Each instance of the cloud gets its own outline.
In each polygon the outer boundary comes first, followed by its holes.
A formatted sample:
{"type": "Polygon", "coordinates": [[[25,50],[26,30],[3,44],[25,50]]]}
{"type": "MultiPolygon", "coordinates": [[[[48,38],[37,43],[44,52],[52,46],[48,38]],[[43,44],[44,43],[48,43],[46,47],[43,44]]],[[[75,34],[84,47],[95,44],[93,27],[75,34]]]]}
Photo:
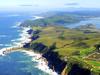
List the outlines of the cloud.
{"type": "Polygon", "coordinates": [[[18,6],[23,7],[39,7],[39,5],[35,4],[31,5],[33,4],[23,4],[18,6]]]}
{"type": "Polygon", "coordinates": [[[18,5],[21,6],[34,6],[30,4],[21,4],[23,5],[18,5]]]}
{"type": "Polygon", "coordinates": [[[73,6],[80,5],[77,3],[67,3],[64,5],[73,6]]]}

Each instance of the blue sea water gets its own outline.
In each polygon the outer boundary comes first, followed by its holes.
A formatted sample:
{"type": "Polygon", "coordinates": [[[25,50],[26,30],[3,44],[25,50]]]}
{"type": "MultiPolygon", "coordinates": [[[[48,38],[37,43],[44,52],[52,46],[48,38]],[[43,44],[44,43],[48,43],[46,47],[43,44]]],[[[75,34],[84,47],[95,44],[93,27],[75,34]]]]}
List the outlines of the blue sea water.
{"type": "MultiPolygon", "coordinates": [[[[16,51],[18,52],[15,52],[8,54],[5,56],[0,56],[0,75],[48,75],[48,74],[42,71],[35,67],[37,64],[37,63],[32,61],[32,57],[29,56],[22,52],[16,51]]],[[[27,17],[27,15],[17,14],[8,14],[8,13],[6,14],[0,13],[0,49],[3,48],[12,46],[14,42],[18,42],[19,41],[15,39],[21,38],[20,37],[20,32],[21,34],[20,29],[21,28],[17,27],[15,26],[17,25],[21,22],[27,19],[30,19],[32,15],[28,15],[27,17]]]]}

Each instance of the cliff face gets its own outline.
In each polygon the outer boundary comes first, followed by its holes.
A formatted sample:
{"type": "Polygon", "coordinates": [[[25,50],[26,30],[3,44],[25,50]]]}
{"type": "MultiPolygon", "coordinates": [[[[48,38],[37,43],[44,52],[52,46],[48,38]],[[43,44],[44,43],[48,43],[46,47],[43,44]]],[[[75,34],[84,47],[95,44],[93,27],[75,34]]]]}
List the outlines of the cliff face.
{"type": "MultiPolygon", "coordinates": [[[[38,52],[42,53],[42,57],[43,55],[44,59],[45,57],[48,62],[48,66],[55,71],[60,74],[61,74],[61,73],[65,67],[67,63],[68,62],[64,62],[66,61],[60,59],[58,53],[53,51],[55,48],[56,50],[56,43],[54,43],[50,46],[49,47],[45,45],[41,42],[37,43],[39,42],[35,42],[35,43],[30,44],[32,43],[24,43],[26,44],[22,47],[26,48],[30,48],[37,52],[38,52]]],[[[31,40],[34,41],[38,39],[39,39],[40,36],[39,35],[40,31],[36,30],[37,31],[31,30],[30,30],[27,32],[31,35],[32,33],[33,36],[29,38],[33,39],[31,40]]]]}
{"type": "Polygon", "coordinates": [[[68,64],[66,67],[65,65],[65,67],[61,74],[62,75],[92,75],[90,70],[85,68],[80,67],[78,64],[72,64],[74,65],[70,66],[70,70],[67,69],[68,64]]]}
{"type": "Polygon", "coordinates": [[[67,66],[67,64],[61,73],[61,75],[68,75],[67,66]]]}
{"type": "Polygon", "coordinates": [[[60,59],[58,53],[53,51],[53,49],[55,49],[54,45],[48,48],[47,46],[42,43],[34,43],[34,45],[33,43],[31,47],[34,51],[42,53],[42,57],[43,55],[44,59],[45,57],[48,62],[48,66],[55,71],[60,74],[61,74],[61,73],[65,67],[67,63],[68,62],[64,62],[66,61],[60,59]]]}
{"type": "Polygon", "coordinates": [[[73,64],[75,65],[72,65],[71,69],[68,74],[69,75],[91,75],[91,74],[90,70],[80,67],[79,66],[78,64],[73,64]]]}
{"type": "Polygon", "coordinates": [[[43,53],[43,57],[45,57],[46,58],[48,62],[48,66],[55,71],[60,74],[61,74],[61,73],[65,67],[67,63],[67,62],[64,61],[60,59],[57,53],[52,51],[50,51],[48,52],[44,54],[43,53]]]}
{"type": "Polygon", "coordinates": [[[99,32],[92,33],[88,33],[88,35],[82,30],[83,31],[76,29],[72,29],[56,26],[49,26],[47,27],[38,27],[40,28],[35,27],[35,28],[39,30],[34,30],[34,27],[33,28],[33,32],[32,30],[28,31],[32,36],[33,37],[29,37],[33,40],[29,43],[26,43],[24,46],[24,48],[30,48],[37,52],[39,52],[43,54],[43,58],[44,57],[46,58],[48,62],[48,66],[52,69],[59,73],[59,74],[66,75],[99,75],[100,73],[99,67],[100,63],[98,58],[100,58],[99,49],[100,36],[99,32]],[[66,67],[67,64],[67,69],[66,67]],[[97,65],[95,64],[99,64],[97,65]],[[69,65],[70,64],[72,65],[69,65]]]}
{"type": "Polygon", "coordinates": [[[28,20],[23,22],[20,26],[31,27],[32,29],[27,32],[33,37],[29,37],[33,40],[29,43],[27,43],[22,47],[26,48],[30,48],[37,52],[39,52],[43,54],[43,58],[44,57],[47,59],[49,67],[57,72],[62,75],[100,75],[100,29],[97,29],[95,25],[93,24],[91,24],[81,25],[77,27],[72,29],[64,27],[65,26],[71,24],[77,23],[83,20],[85,20],[92,17],[93,15],[93,13],[92,12],[92,16],[86,16],[86,14],[80,14],[80,15],[74,12],[74,14],[70,13],[69,14],[65,12],[63,13],[64,12],[59,13],[60,12],[56,13],[52,14],[54,15],[50,15],[50,14],[44,18],[33,20],[28,20]]]}

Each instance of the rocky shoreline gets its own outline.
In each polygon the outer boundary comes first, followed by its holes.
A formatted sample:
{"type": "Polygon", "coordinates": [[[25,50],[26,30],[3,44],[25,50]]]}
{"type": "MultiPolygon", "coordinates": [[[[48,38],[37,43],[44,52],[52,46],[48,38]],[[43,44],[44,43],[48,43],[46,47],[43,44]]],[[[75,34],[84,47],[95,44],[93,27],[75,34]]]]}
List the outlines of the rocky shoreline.
{"type": "MultiPolygon", "coordinates": [[[[37,53],[37,51],[39,55],[40,53],[39,57],[40,56],[38,59],[40,60],[38,60],[39,64],[38,68],[39,68],[44,71],[48,70],[46,71],[52,74],[49,75],[57,75],[61,74],[64,69],[66,66],[67,62],[64,61],[59,58],[57,53],[52,51],[49,51],[45,53],[39,52],[38,52],[39,51],[34,48],[30,47],[30,43],[32,42],[29,42],[27,43],[22,47],[26,49],[32,49],[30,50],[36,53],[37,53]],[[43,66],[40,65],[42,65],[45,64],[44,67],[45,67],[43,70],[43,66]],[[40,62],[44,61],[43,62],[43,63],[40,62]]],[[[31,36],[31,40],[34,41],[38,39],[40,37],[35,36],[32,34],[37,34],[41,31],[35,30],[30,29],[29,31],[28,29],[28,34],[32,35],[33,35],[33,36],[31,36]]],[[[39,43],[38,45],[37,43],[37,47],[40,48],[47,47],[45,46],[44,45],[39,43]]],[[[27,54],[31,55],[32,53],[31,54],[29,53],[27,54]]],[[[54,48],[52,46],[52,48],[50,50],[54,48]]],[[[27,50],[26,53],[28,52],[27,50]]],[[[36,44],[35,45],[36,47],[36,44]]],[[[34,53],[33,54],[34,56],[34,53]]]]}
{"type": "Polygon", "coordinates": [[[28,50],[23,50],[21,51],[32,57],[32,60],[38,63],[39,64],[35,67],[37,68],[44,72],[48,73],[50,75],[58,75],[56,72],[49,68],[48,63],[48,62],[43,56],[42,58],[42,54],[38,53],[37,53],[32,50],[26,51],[28,50]]]}
{"type": "MultiPolygon", "coordinates": [[[[40,25],[40,26],[37,26],[36,27],[34,26],[33,20],[31,24],[33,24],[32,26],[30,25],[30,23],[29,24],[25,23],[26,24],[25,26],[28,25],[32,27],[33,28],[28,31],[29,34],[33,36],[31,36],[31,42],[27,43],[23,46],[25,49],[30,49],[33,50],[34,52],[37,52],[41,54],[42,53],[42,58],[44,59],[45,58],[46,59],[46,62],[49,62],[46,65],[48,65],[49,68],[58,73],[59,75],[76,75],[79,74],[79,75],[92,75],[92,71],[91,70],[92,67],[89,64],[84,62],[85,60],[83,59],[82,61],[80,57],[77,57],[77,56],[80,56],[79,54],[80,54],[80,51],[81,49],[79,49],[79,51],[78,50],[76,50],[76,52],[73,52],[74,51],[74,49],[77,49],[76,47],[82,47],[82,49],[85,49],[85,48],[91,48],[87,45],[87,42],[86,43],[81,42],[81,40],[89,40],[88,36],[86,36],[86,34],[91,34],[91,36],[94,36],[94,34],[93,33],[100,33],[98,31],[94,31],[98,29],[95,27],[95,25],[92,24],[88,24],[83,26],[79,26],[80,27],[74,28],[74,29],[66,28],[66,31],[65,28],[62,28],[62,27],[57,27],[57,26],[46,26],[46,27],[40,25]],[[55,50],[59,50],[60,49],[60,50],[63,50],[63,48],[65,48],[68,45],[72,44],[72,47],[71,46],[69,50],[72,49],[73,50],[72,53],[73,55],[70,56],[70,55],[64,53],[65,55],[64,55],[62,60],[59,54],[60,51],[56,52],[55,50]],[[73,45],[72,43],[69,43],[72,42],[73,39],[76,42],[76,44],[74,43],[73,45]],[[71,36],[65,36],[66,34],[69,34],[70,35],[71,32],[71,36]],[[84,37],[77,34],[85,35],[84,37]],[[60,44],[61,45],[61,47],[59,46],[59,43],[62,43],[60,44]],[[68,41],[68,38],[72,41],[68,41]],[[79,41],[79,44],[77,44],[78,43],[77,40],[79,41]],[[70,33],[67,33],[68,30],[70,33]],[[74,49],[72,48],[74,46],[75,48],[74,49]],[[67,41],[69,42],[67,45],[67,41]],[[65,57],[65,55],[69,55],[65,57]],[[75,34],[75,36],[72,35],[75,34]],[[56,39],[59,39],[59,40],[56,40],[56,39]],[[34,28],[36,29],[34,30],[34,28]],[[66,32],[66,34],[64,32],[66,32]],[[72,38],[71,36],[73,36],[72,38]],[[55,38],[55,40],[53,38],[55,38]],[[67,40],[65,40],[66,38],[67,40]],[[65,40],[64,42],[63,40],[65,40]],[[66,41],[66,43],[64,43],[66,41]],[[88,65],[87,67],[86,65],[88,65]],[[34,42],[34,41],[36,41],[34,42]],[[60,41],[62,41],[60,42],[60,41]],[[58,49],[58,48],[60,48],[58,49]],[[74,55],[76,55],[74,56],[74,55]],[[38,29],[37,29],[38,28],[38,29]],[[85,30],[84,29],[85,29],[85,30]],[[49,35],[50,34],[50,35],[49,35]],[[80,37],[79,36],[80,36],[80,37]],[[46,38],[47,37],[47,38],[46,38]],[[57,45],[58,44],[58,45],[57,45]],[[62,45],[61,44],[62,44],[62,45]],[[64,45],[63,44],[64,44],[64,45]],[[75,45],[74,44],[75,44],[75,45]],[[61,48],[62,48],[62,49],[61,48]]],[[[68,48],[66,48],[66,53],[68,48]]],[[[24,27],[24,24],[21,25],[24,27]]],[[[63,55],[63,51],[62,51],[62,55],[63,55]]],[[[91,37],[91,39],[94,39],[91,37]]],[[[65,51],[65,49],[64,50],[65,51]]],[[[95,50],[93,49],[93,50],[95,50]]]]}
{"type": "MultiPolygon", "coordinates": [[[[0,51],[0,55],[4,56],[5,55],[12,52],[19,51],[23,52],[30,56],[32,56],[32,60],[37,62],[39,64],[35,67],[51,75],[58,75],[56,72],[49,68],[48,63],[48,61],[43,57],[41,53],[37,53],[33,51],[35,50],[33,50],[28,49],[27,51],[26,47],[28,47],[31,41],[37,39],[33,37],[32,36],[32,31],[31,33],[32,29],[28,27],[29,28],[23,27],[22,28],[22,32],[20,36],[22,37],[19,39],[21,41],[15,44],[17,45],[10,47],[1,49],[0,51]]],[[[36,33],[35,30],[34,33],[36,33]]]]}

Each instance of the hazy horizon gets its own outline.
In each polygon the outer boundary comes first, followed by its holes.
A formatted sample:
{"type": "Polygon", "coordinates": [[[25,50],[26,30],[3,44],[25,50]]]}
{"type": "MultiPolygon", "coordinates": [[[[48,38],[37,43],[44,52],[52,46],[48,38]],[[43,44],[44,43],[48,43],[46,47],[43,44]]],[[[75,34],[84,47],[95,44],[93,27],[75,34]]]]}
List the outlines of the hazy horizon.
{"type": "Polygon", "coordinates": [[[100,7],[100,3],[99,5],[100,1],[100,0],[0,0],[0,11],[6,11],[10,12],[8,11],[13,12],[11,11],[16,12],[16,11],[31,12],[35,11],[38,12],[42,11],[57,10],[64,10],[62,9],[70,10],[82,8],[91,8],[89,9],[95,8],[99,9],[100,7]]]}

